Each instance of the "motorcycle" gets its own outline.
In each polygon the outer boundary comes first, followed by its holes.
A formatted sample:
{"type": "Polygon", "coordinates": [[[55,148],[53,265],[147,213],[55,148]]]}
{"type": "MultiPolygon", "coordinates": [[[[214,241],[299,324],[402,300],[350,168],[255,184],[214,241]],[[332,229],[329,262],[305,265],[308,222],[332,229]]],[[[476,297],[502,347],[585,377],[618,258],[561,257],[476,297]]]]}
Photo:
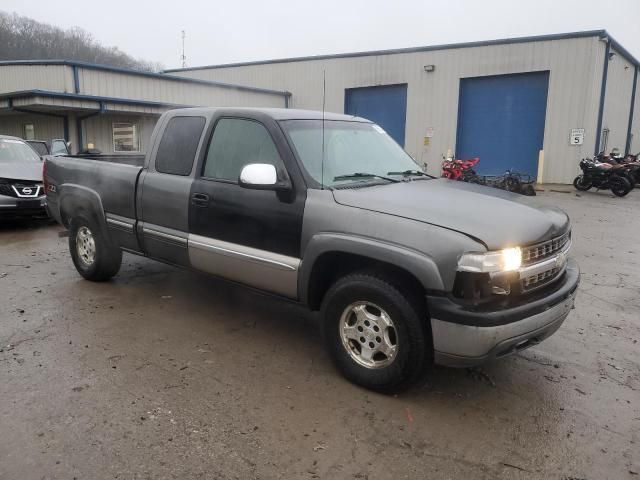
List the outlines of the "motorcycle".
{"type": "Polygon", "coordinates": [[[580,191],[586,191],[592,188],[600,190],[610,190],[615,195],[619,197],[623,197],[631,191],[632,187],[627,177],[620,173],[624,172],[620,169],[614,168],[611,164],[589,159],[584,159],[580,161],[580,167],[583,173],[575,178],[573,182],[574,187],[580,191]]]}
{"type": "Polygon", "coordinates": [[[479,156],[468,160],[450,159],[445,159],[442,164],[442,177],[454,180],[470,181],[468,180],[477,174],[473,168],[480,160],[479,156]]]}
{"type": "Polygon", "coordinates": [[[626,159],[624,156],[615,154],[616,148],[610,155],[606,155],[602,152],[595,156],[594,159],[599,162],[612,165],[619,175],[625,177],[631,185],[632,189],[636,187],[637,182],[640,181],[640,163],[636,161],[631,161],[631,159],[626,159]]]}

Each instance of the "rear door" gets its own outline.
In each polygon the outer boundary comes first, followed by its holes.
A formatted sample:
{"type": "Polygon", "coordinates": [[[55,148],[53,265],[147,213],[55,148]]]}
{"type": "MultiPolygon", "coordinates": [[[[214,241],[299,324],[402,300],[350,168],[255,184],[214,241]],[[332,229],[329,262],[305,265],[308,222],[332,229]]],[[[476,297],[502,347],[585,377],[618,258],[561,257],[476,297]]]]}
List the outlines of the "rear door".
{"type": "Polygon", "coordinates": [[[297,298],[297,276],[300,259],[300,247],[306,187],[282,132],[276,122],[269,118],[248,118],[226,117],[222,115],[216,119],[210,141],[192,188],[190,214],[189,256],[193,267],[228,279],[293,298],[297,298]],[[290,191],[256,190],[241,187],[237,182],[243,166],[254,163],[271,163],[279,170],[286,169],[294,187],[290,191]]]}
{"type": "Polygon", "coordinates": [[[138,226],[139,238],[142,238],[143,249],[148,256],[177,265],[189,266],[187,246],[188,234],[189,197],[193,181],[195,159],[198,154],[206,122],[205,117],[180,115],[169,117],[161,127],[160,138],[151,157],[156,159],[149,167],[142,180],[142,185],[140,217],[141,221],[138,226]]]}

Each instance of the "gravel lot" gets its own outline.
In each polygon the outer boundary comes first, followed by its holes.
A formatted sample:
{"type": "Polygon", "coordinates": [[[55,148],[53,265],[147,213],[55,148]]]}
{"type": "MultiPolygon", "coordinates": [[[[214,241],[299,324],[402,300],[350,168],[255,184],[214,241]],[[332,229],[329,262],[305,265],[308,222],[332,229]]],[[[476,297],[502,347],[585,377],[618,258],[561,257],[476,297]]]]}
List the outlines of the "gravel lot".
{"type": "Polygon", "coordinates": [[[607,193],[544,192],[534,201],[563,207],[573,218],[574,255],[583,271],[576,307],[559,332],[541,345],[478,370],[434,369],[427,383],[397,397],[374,394],[349,384],[336,373],[322,347],[314,317],[301,308],[194,273],[179,270],[127,254],[121,272],[112,282],[97,285],[80,279],[67,253],[67,241],[58,225],[13,223],[0,226],[0,433],[0,479],[199,478],[269,478],[383,479],[387,478],[640,479],[640,189],[620,200],[607,193]]]}

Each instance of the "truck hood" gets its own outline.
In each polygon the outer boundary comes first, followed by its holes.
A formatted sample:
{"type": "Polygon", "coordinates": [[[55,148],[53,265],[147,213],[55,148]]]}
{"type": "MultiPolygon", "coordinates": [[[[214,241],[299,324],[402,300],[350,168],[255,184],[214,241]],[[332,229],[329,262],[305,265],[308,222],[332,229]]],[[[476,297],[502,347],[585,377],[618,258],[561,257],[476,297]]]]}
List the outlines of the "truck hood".
{"type": "Polygon", "coordinates": [[[22,161],[4,161],[0,163],[0,178],[12,180],[42,181],[42,164],[38,162],[22,161]]]}
{"type": "Polygon", "coordinates": [[[333,193],[336,202],[343,205],[403,217],[457,231],[482,242],[490,250],[535,243],[553,238],[565,232],[569,227],[569,218],[562,210],[548,207],[543,208],[534,206],[528,197],[488,187],[444,179],[420,180],[359,188],[335,189],[333,193]]]}

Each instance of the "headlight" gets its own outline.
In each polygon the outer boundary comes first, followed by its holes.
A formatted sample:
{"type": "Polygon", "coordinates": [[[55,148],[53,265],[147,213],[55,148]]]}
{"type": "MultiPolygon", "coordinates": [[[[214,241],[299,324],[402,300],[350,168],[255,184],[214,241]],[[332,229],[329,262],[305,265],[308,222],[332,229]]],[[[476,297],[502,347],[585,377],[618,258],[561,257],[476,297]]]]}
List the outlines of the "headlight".
{"type": "Polygon", "coordinates": [[[514,247],[497,251],[481,253],[466,253],[462,255],[458,263],[458,271],[487,273],[500,272],[508,272],[517,270],[522,265],[522,253],[520,247],[514,247]]]}

